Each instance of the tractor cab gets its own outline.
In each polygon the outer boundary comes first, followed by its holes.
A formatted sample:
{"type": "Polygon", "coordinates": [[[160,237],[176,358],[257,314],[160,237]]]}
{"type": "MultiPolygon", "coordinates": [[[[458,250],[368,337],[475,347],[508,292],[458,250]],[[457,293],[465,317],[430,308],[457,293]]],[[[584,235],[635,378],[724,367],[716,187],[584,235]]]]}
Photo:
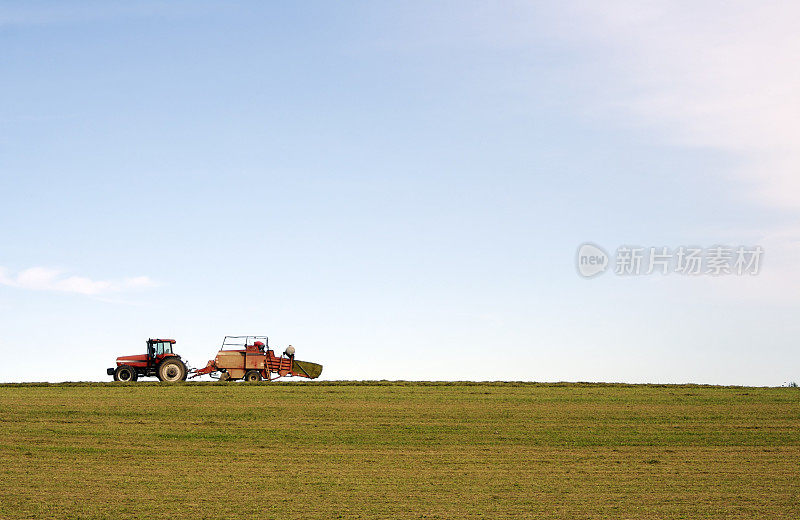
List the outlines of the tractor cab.
{"type": "Polygon", "coordinates": [[[148,360],[152,362],[157,362],[165,355],[173,354],[172,345],[176,343],[176,341],[172,339],[148,339],[147,344],[147,350],[148,360]]]}

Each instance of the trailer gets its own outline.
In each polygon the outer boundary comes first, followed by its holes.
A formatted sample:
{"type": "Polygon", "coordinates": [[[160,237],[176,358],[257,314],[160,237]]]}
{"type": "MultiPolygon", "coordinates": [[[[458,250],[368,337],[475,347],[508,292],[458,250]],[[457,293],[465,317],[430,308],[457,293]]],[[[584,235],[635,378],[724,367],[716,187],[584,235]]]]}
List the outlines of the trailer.
{"type": "Polygon", "coordinates": [[[322,365],[295,359],[295,348],[290,345],[278,356],[269,346],[268,337],[264,336],[226,336],[219,351],[214,359],[210,360],[205,367],[192,371],[189,378],[207,375],[214,377],[217,373],[220,381],[229,381],[241,379],[250,382],[255,382],[264,380],[271,381],[284,377],[303,377],[313,379],[319,377],[322,371],[322,365]]]}

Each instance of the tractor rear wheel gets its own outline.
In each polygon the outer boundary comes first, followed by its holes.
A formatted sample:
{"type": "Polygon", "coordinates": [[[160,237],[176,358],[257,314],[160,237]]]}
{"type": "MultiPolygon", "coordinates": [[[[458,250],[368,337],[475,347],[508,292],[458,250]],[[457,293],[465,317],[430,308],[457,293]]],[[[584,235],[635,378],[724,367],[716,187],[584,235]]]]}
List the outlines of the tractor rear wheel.
{"type": "Polygon", "coordinates": [[[157,366],[157,376],[160,381],[165,382],[176,382],[185,380],[187,375],[187,369],[183,362],[180,359],[172,357],[164,360],[157,366]]]}
{"type": "Polygon", "coordinates": [[[262,380],[262,377],[259,371],[255,370],[250,370],[245,374],[244,379],[247,382],[257,382],[262,380]]]}
{"type": "Polygon", "coordinates": [[[127,365],[121,365],[117,367],[114,373],[114,380],[122,382],[132,382],[137,380],[138,378],[136,370],[132,367],[127,365]]]}

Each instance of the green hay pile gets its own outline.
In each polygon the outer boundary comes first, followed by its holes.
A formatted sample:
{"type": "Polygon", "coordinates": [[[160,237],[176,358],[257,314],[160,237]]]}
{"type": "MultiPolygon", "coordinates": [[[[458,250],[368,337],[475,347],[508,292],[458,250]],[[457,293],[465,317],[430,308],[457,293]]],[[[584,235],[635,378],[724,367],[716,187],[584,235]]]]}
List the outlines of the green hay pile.
{"type": "Polygon", "coordinates": [[[295,360],[293,362],[292,371],[296,373],[306,375],[312,379],[319,377],[322,371],[322,365],[310,362],[295,360]]]}

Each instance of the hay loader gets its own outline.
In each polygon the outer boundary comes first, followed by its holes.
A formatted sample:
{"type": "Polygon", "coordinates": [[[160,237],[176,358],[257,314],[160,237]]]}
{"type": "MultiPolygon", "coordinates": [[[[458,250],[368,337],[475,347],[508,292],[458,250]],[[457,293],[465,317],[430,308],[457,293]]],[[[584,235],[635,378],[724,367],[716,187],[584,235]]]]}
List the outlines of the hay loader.
{"type": "Polygon", "coordinates": [[[250,382],[265,380],[271,381],[287,376],[303,377],[313,379],[318,378],[322,371],[322,365],[314,363],[295,360],[295,347],[288,346],[279,357],[269,346],[267,336],[226,336],[216,357],[208,362],[206,366],[191,373],[190,378],[206,375],[213,377],[218,373],[220,381],[228,381],[240,379],[250,382]]]}

